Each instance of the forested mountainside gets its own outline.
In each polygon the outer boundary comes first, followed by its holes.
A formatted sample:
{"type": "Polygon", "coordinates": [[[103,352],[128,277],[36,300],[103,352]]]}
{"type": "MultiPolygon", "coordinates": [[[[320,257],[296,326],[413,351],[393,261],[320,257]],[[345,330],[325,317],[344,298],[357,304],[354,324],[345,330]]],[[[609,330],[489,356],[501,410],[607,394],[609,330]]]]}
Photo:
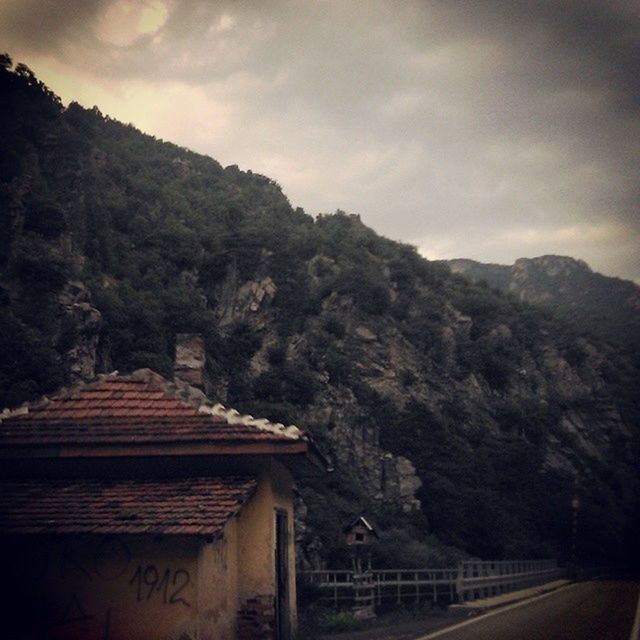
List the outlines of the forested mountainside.
{"type": "Polygon", "coordinates": [[[612,342],[629,347],[636,351],[640,348],[640,287],[633,282],[605,276],[592,270],[584,261],[564,256],[547,255],[532,259],[522,258],[511,265],[486,264],[466,259],[455,259],[447,262],[453,272],[464,274],[475,282],[485,282],[491,287],[515,295],[518,299],[551,309],[558,315],[576,324],[579,328],[612,342]]]}
{"type": "Polygon", "coordinates": [[[355,216],[339,212],[314,218],[292,207],[276,182],[161,141],[72,102],[67,108],[26,68],[3,56],[0,72],[0,406],[14,405],[96,372],[147,367],[171,376],[175,334],[196,331],[205,337],[210,396],[247,413],[299,425],[311,432],[336,469],[324,478],[300,485],[299,530],[302,562],[341,561],[341,527],[353,515],[365,513],[382,531],[375,562],[409,566],[445,563],[464,553],[488,558],[568,555],[571,544],[571,500],[579,494],[577,555],[585,561],[621,558],[637,545],[639,399],[637,354],[624,353],[603,340],[586,336],[548,312],[470,281],[420,257],[414,248],[378,236],[355,216]]]}

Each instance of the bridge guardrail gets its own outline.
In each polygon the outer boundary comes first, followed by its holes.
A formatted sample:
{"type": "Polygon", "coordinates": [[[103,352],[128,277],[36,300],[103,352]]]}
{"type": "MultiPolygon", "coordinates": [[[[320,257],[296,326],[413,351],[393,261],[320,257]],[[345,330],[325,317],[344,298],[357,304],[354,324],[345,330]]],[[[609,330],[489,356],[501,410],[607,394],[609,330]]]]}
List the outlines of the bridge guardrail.
{"type": "Polygon", "coordinates": [[[378,605],[387,600],[394,600],[398,603],[412,601],[417,603],[423,600],[457,602],[477,599],[545,583],[566,576],[566,570],[559,567],[556,560],[519,560],[515,561],[464,561],[454,568],[436,569],[429,568],[372,570],[361,574],[347,570],[319,570],[298,572],[301,578],[324,592],[322,599],[333,604],[336,608],[364,601],[371,601],[378,605]]]}

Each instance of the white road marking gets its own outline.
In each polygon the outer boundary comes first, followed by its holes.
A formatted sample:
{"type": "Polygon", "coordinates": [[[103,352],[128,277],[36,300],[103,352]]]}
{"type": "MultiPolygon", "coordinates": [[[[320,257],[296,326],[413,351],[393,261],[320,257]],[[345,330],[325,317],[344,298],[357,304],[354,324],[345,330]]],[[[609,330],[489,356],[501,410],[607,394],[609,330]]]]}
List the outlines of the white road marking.
{"type": "MultiPolygon", "coordinates": [[[[457,624],[418,638],[415,640],[431,640],[445,635],[446,634],[467,626],[480,622],[489,618],[551,596],[556,594],[563,590],[575,587],[578,583],[573,583],[535,597],[508,605],[504,607],[493,610],[457,624]]],[[[629,640],[638,640],[637,637],[633,637],[629,640]]]]}
{"type": "Polygon", "coordinates": [[[635,614],[635,617],[629,640],[639,640],[640,636],[640,593],[639,591],[638,601],[635,614]]]}

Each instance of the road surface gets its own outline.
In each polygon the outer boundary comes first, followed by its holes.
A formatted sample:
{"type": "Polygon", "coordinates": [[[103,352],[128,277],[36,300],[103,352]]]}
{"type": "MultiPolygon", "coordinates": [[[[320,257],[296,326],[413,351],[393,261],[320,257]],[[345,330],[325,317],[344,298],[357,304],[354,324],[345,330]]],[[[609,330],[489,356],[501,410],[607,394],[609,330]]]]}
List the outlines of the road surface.
{"type": "Polygon", "coordinates": [[[373,627],[366,630],[324,636],[323,640],[590,640],[640,640],[630,637],[637,609],[640,590],[640,581],[607,580],[577,583],[537,598],[489,611],[489,613],[460,622],[444,616],[432,616],[422,619],[386,627],[373,627]]]}
{"type": "Polygon", "coordinates": [[[527,602],[496,610],[474,619],[428,635],[414,636],[417,640],[517,640],[636,640],[631,634],[638,605],[640,581],[591,581],[570,586],[527,602]]]}

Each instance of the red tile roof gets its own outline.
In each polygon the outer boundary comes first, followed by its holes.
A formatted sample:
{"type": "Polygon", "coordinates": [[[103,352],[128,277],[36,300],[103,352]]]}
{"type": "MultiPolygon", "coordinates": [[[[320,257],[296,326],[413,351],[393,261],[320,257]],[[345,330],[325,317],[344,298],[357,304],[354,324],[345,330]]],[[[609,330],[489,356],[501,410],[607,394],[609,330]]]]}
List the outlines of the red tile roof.
{"type": "Polygon", "coordinates": [[[295,427],[285,427],[226,410],[220,405],[212,406],[202,394],[188,396],[190,392],[200,393],[189,387],[180,388],[150,371],[144,370],[128,376],[111,375],[91,384],[78,387],[28,406],[28,410],[0,414],[0,445],[42,445],[168,443],[189,442],[274,443],[305,440],[303,434],[295,427]]]}
{"type": "Polygon", "coordinates": [[[255,491],[256,480],[249,477],[232,476],[182,479],[110,481],[90,480],[4,481],[0,483],[0,534],[82,533],[87,534],[124,534],[219,535],[227,521],[234,516],[255,491]]]}

